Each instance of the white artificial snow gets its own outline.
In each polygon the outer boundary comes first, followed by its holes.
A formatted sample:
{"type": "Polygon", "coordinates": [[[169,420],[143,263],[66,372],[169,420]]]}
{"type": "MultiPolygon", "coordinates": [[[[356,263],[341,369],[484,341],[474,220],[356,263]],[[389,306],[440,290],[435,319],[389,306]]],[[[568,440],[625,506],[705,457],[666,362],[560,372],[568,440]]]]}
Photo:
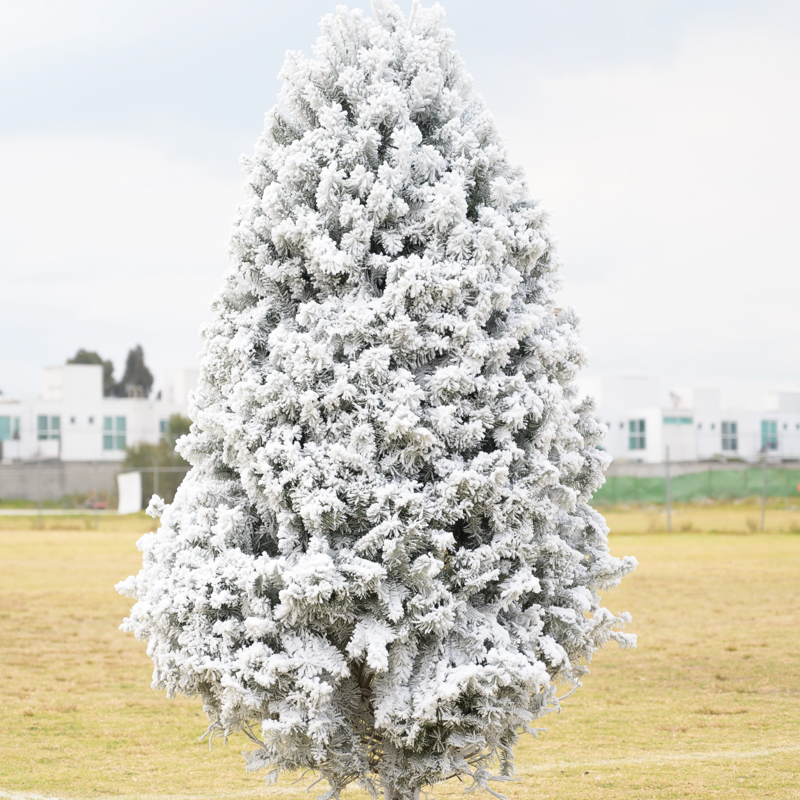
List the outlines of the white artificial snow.
{"type": "Polygon", "coordinates": [[[522,171],[510,164],[491,116],[471,85],[439,6],[415,9],[408,23],[395,4],[375,1],[377,22],[342,7],[323,20],[314,59],[290,52],[283,69],[284,89],[247,166],[249,188],[231,239],[232,262],[204,333],[201,379],[193,398],[191,432],[178,446],[192,467],[170,506],[154,497],[150,512],[161,517],[161,530],[140,539],[144,568],[117,588],[138,600],[122,628],[145,640],[155,665],[153,685],[173,694],[200,695],[215,731],[243,730],[255,743],[250,768],[315,768],[330,782],[332,798],[351,781],[392,798],[414,798],[419,788],[454,775],[468,775],[485,789],[493,756],[508,775],[519,731],[556,705],[555,686],[578,684],[594,651],[610,638],[627,646],[634,638],[616,630],[629,617],[602,609],[597,591],[615,586],[636,560],[610,557],[605,522],[587,503],[603,480],[602,430],[573,381],[584,360],[572,311],[555,312],[559,265],[542,207],[530,198],[522,171]]]}

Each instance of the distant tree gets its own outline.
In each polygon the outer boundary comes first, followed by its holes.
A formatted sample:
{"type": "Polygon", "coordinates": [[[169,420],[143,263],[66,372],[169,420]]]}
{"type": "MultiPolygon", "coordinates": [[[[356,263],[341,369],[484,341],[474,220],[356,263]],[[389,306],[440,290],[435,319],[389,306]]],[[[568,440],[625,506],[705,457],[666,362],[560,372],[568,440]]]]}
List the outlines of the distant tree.
{"type": "Polygon", "coordinates": [[[141,396],[148,397],[153,385],[153,378],[152,374],[145,364],[143,349],[140,344],[129,351],[126,362],[125,372],[117,387],[117,395],[121,397],[130,396],[141,396]]]}
{"type": "Polygon", "coordinates": [[[114,396],[116,393],[117,385],[113,376],[114,368],[112,360],[103,360],[99,354],[94,351],[90,351],[80,348],[74,357],[67,360],[67,364],[94,364],[103,366],[103,392],[104,396],[114,396]]]}
{"type": "Polygon", "coordinates": [[[191,420],[179,414],[173,414],[169,419],[161,439],[157,444],[149,443],[142,443],[126,448],[126,455],[122,465],[123,470],[139,469],[148,470],[142,474],[142,484],[143,496],[149,498],[155,493],[171,502],[179,485],[183,479],[185,472],[174,469],[184,467],[188,469],[188,463],[174,450],[178,439],[189,432],[191,420]],[[159,473],[156,487],[155,469],[167,468],[169,469],[159,473]]]}
{"type": "Polygon", "coordinates": [[[186,435],[190,432],[191,420],[187,417],[180,414],[172,414],[167,421],[167,428],[164,434],[164,441],[174,450],[177,440],[182,436],[186,435]]]}

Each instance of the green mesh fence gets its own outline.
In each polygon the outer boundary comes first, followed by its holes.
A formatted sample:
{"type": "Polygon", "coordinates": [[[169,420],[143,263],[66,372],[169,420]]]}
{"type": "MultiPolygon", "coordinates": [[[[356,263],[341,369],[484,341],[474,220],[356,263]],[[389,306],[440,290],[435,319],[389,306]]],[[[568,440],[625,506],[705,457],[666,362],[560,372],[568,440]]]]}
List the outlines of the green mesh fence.
{"type": "MultiPolygon", "coordinates": [[[[711,469],[707,471],[671,477],[671,494],[673,502],[687,502],[705,499],[726,500],[763,495],[764,468],[755,468],[742,470],[731,470],[711,469]]],[[[592,501],[592,505],[611,505],[621,503],[666,503],[666,479],[662,477],[647,477],[609,476],[592,501]]],[[[767,496],[799,498],[800,469],[767,469],[767,496]]]]}

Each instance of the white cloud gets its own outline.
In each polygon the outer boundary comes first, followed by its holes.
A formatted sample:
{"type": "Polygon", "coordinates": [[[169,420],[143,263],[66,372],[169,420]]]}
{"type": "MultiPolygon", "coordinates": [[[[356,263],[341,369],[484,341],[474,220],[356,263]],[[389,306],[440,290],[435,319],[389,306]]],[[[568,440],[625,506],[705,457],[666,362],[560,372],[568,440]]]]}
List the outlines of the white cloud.
{"type": "Polygon", "coordinates": [[[638,66],[560,79],[541,79],[530,86],[532,111],[527,119],[517,114],[498,119],[509,140],[512,156],[524,163],[534,192],[554,211],[553,226],[561,239],[566,281],[564,296],[582,313],[595,368],[687,374],[694,376],[732,374],[783,377],[797,370],[789,355],[800,333],[796,309],[800,286],[800,238],[798,186],[800,182],[800,108],[795,99],[800,76],[800,42],[795,34],[771,27],[723,30],[689,37],[670,66],[656,69],[638,66]]]}
{"type": "MultiPolygon", "coordinates": [[[[570,69],[547,69],[559,46],[541,51],[543,32],[508,39],[502,80],[492,71],[487,98],[516,160],[524,162],[534,192],[551,208],[565,263],[564,299],[582,312],[594,369],[650,372],[687,380],[713,375],[789,379],[796,375],[797,298],[800,293],[800,202],[795,188],[800,182],[800,112],[795,98],[800,77],[800,37],[796,26],[758,23],[719,27],[728,12],[710,13],[701,26],[685,19],[683,43],[670,61],[665,43],[651,59],[637,54],[603,59],[592,48],[617,29],[569,39],[570,69]],[[596,63],[627,65],[599,69],[596,63]]],[[[238,62],[238,52],[283,50],[287,44],[312,41],[320,0],[304,0],[298,5],[246,2],[230,8],[202,1],[191,15],[185,1],[108,4],[95,0],[73,2],[0,0],[0,74],[28,74],[16,90],[18,109],[3,122],[19,135],[0,137],[0,267],[3,279],[0,303],[5,345],[0,356],[0,389],[35,390],[41,366],[61,360],[81,346],[98,349],[119,364],[130,346],[140,341],[157,370],[192,361],[198,346],[196,332],[225,269],[229,221],[243,193],[235,156],[258,135],[227,116],[245,100],[272,105],[272,61],[238,62]],[[264,40],[255,49],[230,32],[243,29],[264,40]],[[105,65],[109,84],[83,91],[105,65]],[[199,61],[209,61],[210,71],[195,75],[199,61]],[[267,17],[276,23],[262,34],[259,26],[267,17]],[[160,103],[146,103],[164,85],[160,103]],[[59,83],[61,64],[71,78],[59,83]]],[[[486,19],[465,2],[458,36],[484,44],[477,26],[486,19]]],[[[565,37],[573,29],[567,8],[561,27],[541,29],[565,37]]],[[[488,69],[478,48],[472,67],[488,69]]],[[[658,41],[650,20],[641,35],[658,41]]],[[[542,9],[525,17],[529,32],[542,9]]]]}
{"type": "Polygon", "coordinates": [[[142,342],[150,364],[160,371],[192,363],[199,346],[197,331],[227,263],[226,248],[229,226],[236,205],[244,196],[241,179],[225,178],[202,164],[171,159],[158,149],[125,139],[95,136],[0,138],[0,172],[5,176],[0,201],[0,251],[3,261],[3,327],[13,332],[16,346],[4,348],[0,360],[4,391],[31,390],[29,362],[42,366],[66,358],[79,347],[95,349],[121,363],[129,347],[142,342]]]}

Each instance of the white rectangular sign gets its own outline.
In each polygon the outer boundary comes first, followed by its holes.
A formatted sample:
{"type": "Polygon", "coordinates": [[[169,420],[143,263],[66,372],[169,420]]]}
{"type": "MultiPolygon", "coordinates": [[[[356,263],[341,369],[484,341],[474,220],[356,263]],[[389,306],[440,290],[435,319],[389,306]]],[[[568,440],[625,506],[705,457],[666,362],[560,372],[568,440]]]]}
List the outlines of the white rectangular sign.
{"type": "Polygon", "coordinates": [[[119,499],[118,506],[118,513],[123,514],[138,513],[142,508],[142,484],[140,472],[129,472],[117,474],[118,494],[119,499]]]}

